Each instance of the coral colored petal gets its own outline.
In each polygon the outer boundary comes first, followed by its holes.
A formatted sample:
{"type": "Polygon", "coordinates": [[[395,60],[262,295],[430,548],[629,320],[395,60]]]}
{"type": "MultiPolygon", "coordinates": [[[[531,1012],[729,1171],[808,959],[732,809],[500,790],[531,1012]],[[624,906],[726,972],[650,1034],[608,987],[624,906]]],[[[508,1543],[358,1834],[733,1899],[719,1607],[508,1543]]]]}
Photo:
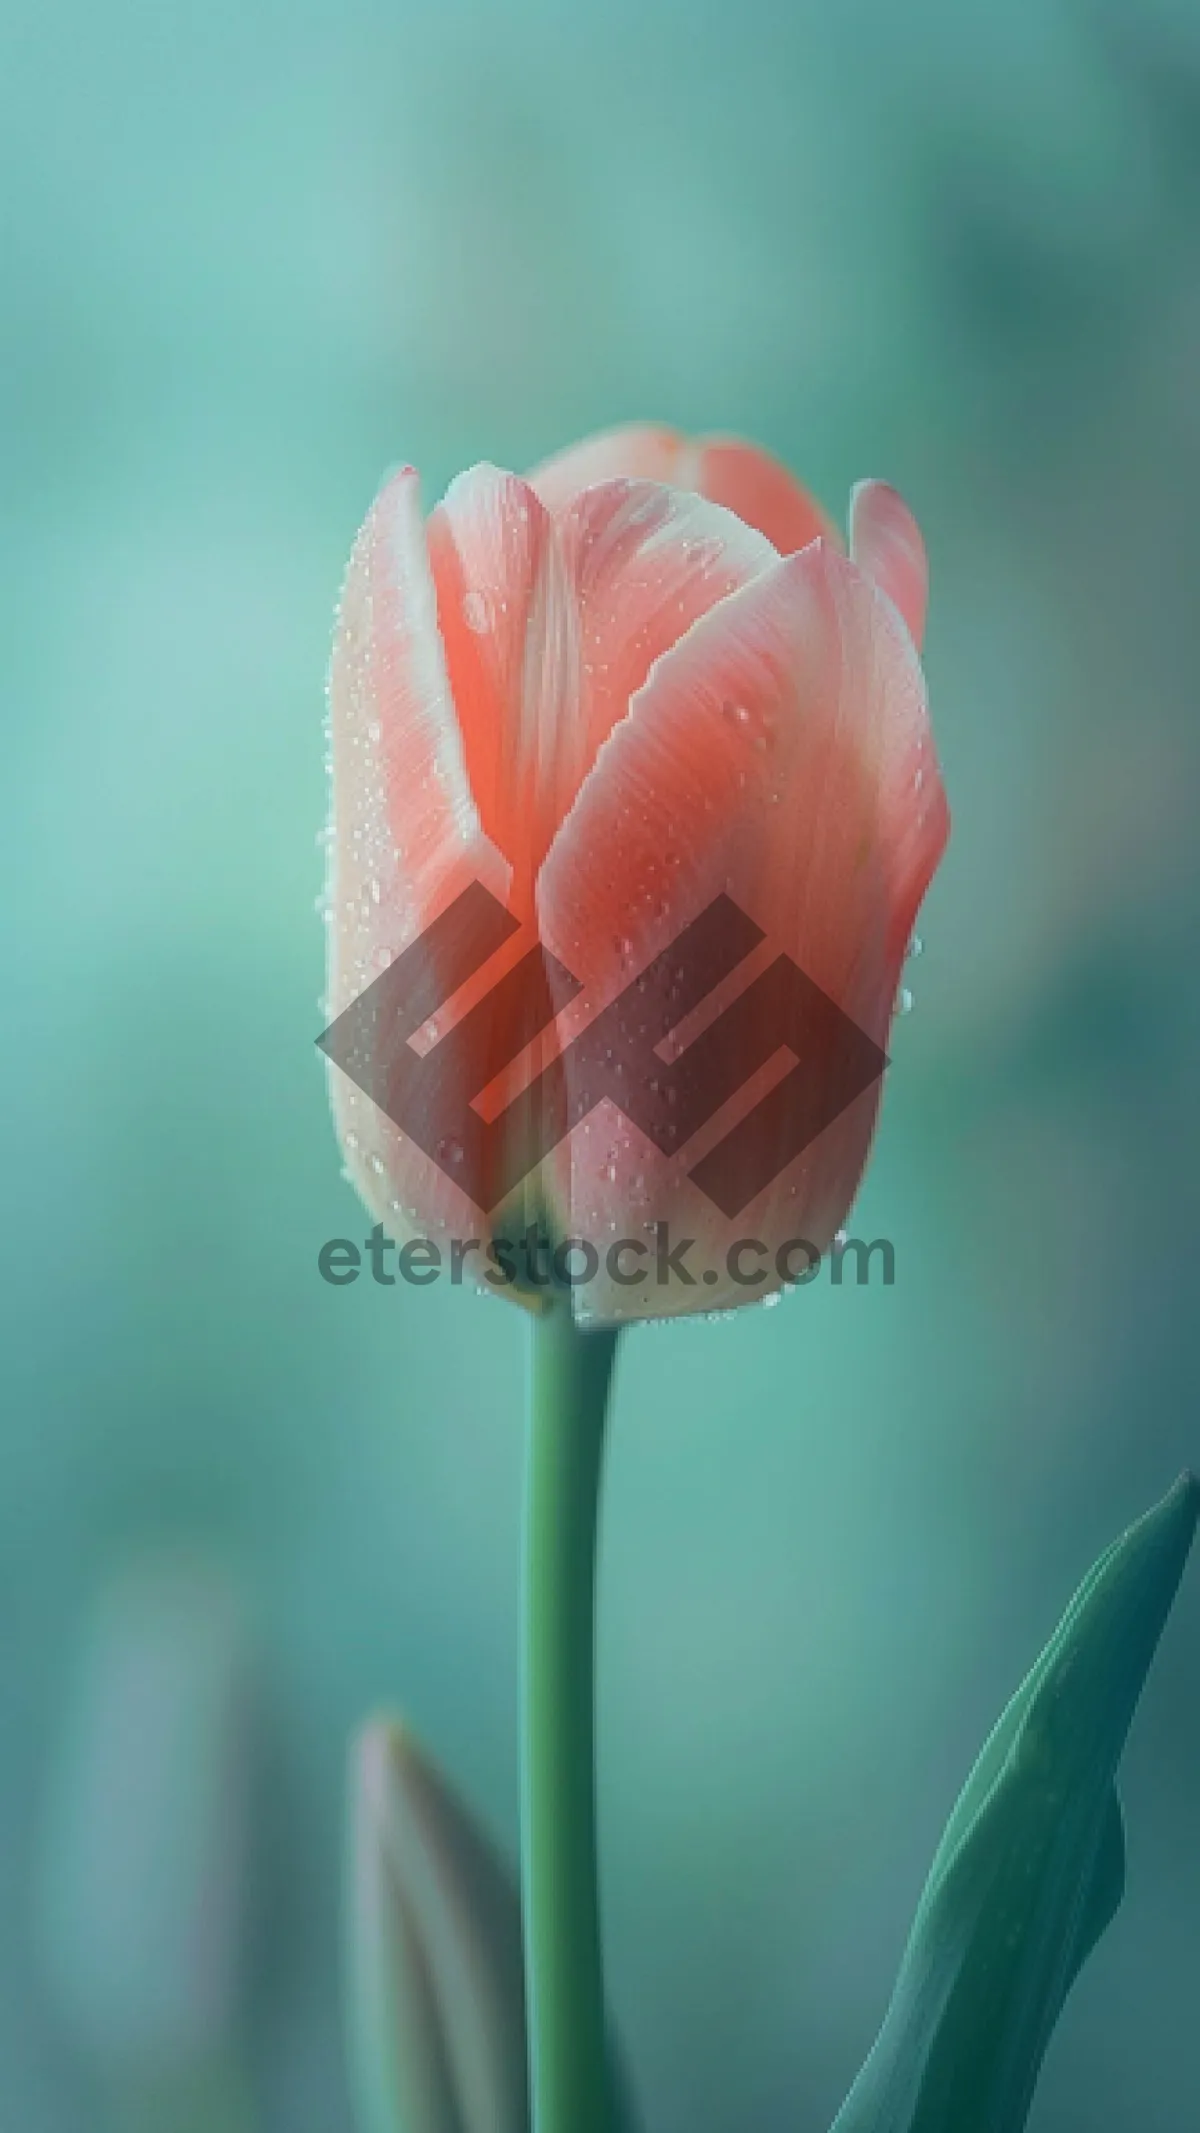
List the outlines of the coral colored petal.
{"type": "MultiPolygon", "coordinates": [[[[705,614],[775,561],[769,542],[734,516],[696,495],[644,481],[609,481],[582,492],[556,522],[556,536],[579,619],[579,717],[585,732],[587,768],[657,661],[705,614]]],[[[560,822],[576,794],[577,784],[565,796],[560,822]]]]}
{"type": "Polygon", "coordinates": [[[918,649],[922,642],[928,594],[928,568],[924,543],[915,519],[897,491],[885,482],[873,480],[859,483],[852,493],[850,509],[850,551],[854,561],[892,601],[903,617],[918,649]]]}
{"type": "MultiPolygon", "coordinates": [[[[330,720],[333,793],[328,890],[330,930],[329,1019],[341,1014],[441,910],[474,879],[501,898],[508,892],[508,868],[482,831],[469,786],[440,644],[415,472],[408,467],[382,488],[355,542],[341,599],[330,673],[330,720]]],[[[363,1197],[394,1234],[409,1222],[434,1229],[440,1217],[463,1219],[462,1197],[337,1068],[331,1068],[331,1096],[348,1163],[363,1197]]]]}
{"type": "Polygon", "coordinates": [[[793,553],[820,536],[842,545],[831,519],[778,459],[760,448],[740,439],[715,436],[693,440],[666,427],[634,424],[598,434],[542,463],[528,478],[548,507],[558,515],[583,488],[617,477],[650,479],[699,495],[727,509],[769,540],[779,554],[793,553]]]}
{"type": "Polygon", "coordinates": [[[570,644],[547,645],[544,607],[555,572],[549,516],[535,494],[519,477],[482,464],[457,477],[430,519],[426,535],[437,594],[438,619],[472,794],[484,828],[509,860],[519,881],[528,875],[527,852],[534,820],[554,806],[559,783],[558,756],[568,737],[553,729],[561,678],[546,671],[545,658],[553,653],[560,669],[570,658],[570,644]]]}
{"type": "Polygon", "coordinates": [[[514,868],[511,907],[522,916],[531,908],[534,877],[601,744],[658,658],[701,614],[772,561],[770,545],[726,511],[658,484],[619,479],[582,490],[553,521],[527,483],[491,468],[477,468],[457,481],[430,520],[429,541],[442,632],[470,781],[484,829],[514,868]]]}
{"type": "MultiPolygon", "coordinates": [[[[625,720],[612,732],[549,854],[538,887],[542,940],[584,983],[596,1003],[611,999],[723,891],[763,930],[766,955],[789,955],[877,1044],[886,1037],[898,972],[915,911],[945,842],[946,811],[930,740],[922,680],[907,633],[861,573],[821,543],[770,568],[709,613],[658,663],[625,720]]],[[[851,1104],[730,1226],[685,1174],[705,1148],[701,1133],[679,1157],[665,1157],[610,1105],[577,1128],[553,1161],[551,1192],[569,1227],[597,1239],[628,1223],[631,1200],[678,1235],[693,1235],[716,1268],[736,1233],[761,1238],[772,1248],[798,1235],[824,1250],[849,1206],[867,1151],[878,1099],[877,1086],[851,1104]]],[[[625,1288],[602,1281],[577,1295],[581,1313],[613,1318],[745,1302],[748,1292],[724,1278],[692,1288],[625,1288]]]]}
{"type": "Polygon", "coordinates": [[[439,637],[416,475],[406,468],[386,483],[357,537],[342,594],[330,674],[334,876],[339,989],[352,998],[382,948],[395,952],[455,894],[472,866],[498,891],[506,877],[495,852],[487,849],[471,792],[439,637]]]}
{"type": "Polygon", "coordinates": [[[526,478],[545,504],[553,512],[561,512],[582,489],[616,478],[645,479],[669,484],[675,481],[677,466],[686,442],[680,433],[660,425],[632,424],[597,433],[541,462],[526,478]]]}
{"type": "Polygon", "coordinates": [[[687,449],[673,479],[682,487],[693,489],[733,512],[764,535],[781,555],[795,553],[820,536],[840,545],[835,528],[823,510],[779,460],[760,448],[737,439],[714,437],[699,440],[687,449]]]}

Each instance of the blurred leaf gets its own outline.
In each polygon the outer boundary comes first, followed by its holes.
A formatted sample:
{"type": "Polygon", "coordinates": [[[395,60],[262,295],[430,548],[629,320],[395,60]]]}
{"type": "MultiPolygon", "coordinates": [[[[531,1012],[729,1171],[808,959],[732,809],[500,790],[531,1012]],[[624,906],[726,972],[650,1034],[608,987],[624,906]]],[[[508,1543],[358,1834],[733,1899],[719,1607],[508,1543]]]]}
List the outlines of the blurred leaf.
{"type": "Polygon", "coordinates": [[[365,1725],[354,1748],[349,1958],[349,2011],[352,2077],[362,2133],[526,2133],[528,2118],[521,1913],[516,1886],[471,1815],[402,1724],[380,1718],[365,1725]]]}
{"type": "MultiPolygon", "coordinates": [[[[529,2133],[529,2110],[521,1904],[515,1879],[460,1797],[400,1721],[379,1716],[364,1725],[352,1749],[348,1978],[351,2075],[360,2133],[529,2133]]],[[[635,2118],[627,2080],[614,2050],[613,2084],[620,2126],[633,2133],[635,2118]]]]}
{"type": "Polygon", "coordinates": [[[950,1818],[924,1891],[882,2032],[838,2118],[833,2133],[1017,2133],[1024,2126],[1043,2056],[1071,1983],[1120,1903],[1124,1881],[1124,1838],[1114,1775],[1143,1683],[1175,1595],[1196,1528],[1200,1488],[1185,1476],[1163,1501],[1102,1556],[1080,1588],[1049,1644],[987,1741],[950,1818]]]}
{"type": "Polygon", "coordinates": [[[139,1557],[104,1584],[92,1605],[65,1699],[63,1732],[49,1785],[36,1887],[38,1944],[46,1986],[75,2048],[106,2084],[126,2093],[147,2087],[179,2094],[227,2087],[237,2048],[246,1952],[253,1752],[252,1682],[247,1633],[238,1590],[220,1564],[187,1552],[139,1557]]]}

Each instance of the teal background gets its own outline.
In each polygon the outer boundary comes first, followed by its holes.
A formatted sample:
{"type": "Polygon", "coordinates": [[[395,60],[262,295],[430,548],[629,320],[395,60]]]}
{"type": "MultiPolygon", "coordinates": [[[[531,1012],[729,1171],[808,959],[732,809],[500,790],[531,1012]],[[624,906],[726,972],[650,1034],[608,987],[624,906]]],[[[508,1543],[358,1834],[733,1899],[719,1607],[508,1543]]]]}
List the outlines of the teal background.
{"type": "MultiPolygon", "coordinates": [[[[112,1630],[113,1580],[184,1550],[234,1594],[252,1682],[243,1745],[252,1764],[244,1963],[233,2006],[264,2127],[342,2133],[337,1903],[345,1742],[375,1704],[405,1708],[506,1843],[515,1837],[515,1639],[523,1317],[460,1293],[324,1287],[314,1265],[322,1240],[366,1227],[338,1168],[318,1056],[322,688],[333,600],[351,537],[385,465],[415,459],[430,496],[477,457],[521,467],[586,430],[634,416],[750,433],[783,454],[837,513],[859,475],[897,481],[923,520],[934,570],[927,666],[955,833],[928,908],[873,1167],[851,1226],[896,1242],[894,1289],[809,1288],[772,1312],[631,1335],[620,1368],[603,1548],[600,1778],[606,1923],[615,2006],[653,2133],[827,2126],[875,2031],[935,1838],[981,1737],[1093,1554],[1200,1450],[1196,1421],[1197,921],[1200,12],[1178,0],[1005,8],[616,5],[167,5],[7,5],[3,25],[0,491],[5,747],[4,1409],[0,1498],[0,2120],[33,2133],[98,2123],[105,1992],[63,1982],[63,1936],[137,2024],[149,1980],[138,1888],[207,1889],[221,1845],[178,1772],[216,1747],[203,1727],[163,1762],[153,1689],[119,1740],[115,1823],[88,1762],[89,1637],[139,1637],[137,1605],[112,1630]],[[56,1899],[54,1863],[72,1843],[108,1872],[56,1899]]],[[[1192,1575],[1163,1648],[1127,1757],[1131,1891],[1055,2038],[1031,2124],[1040,2133],[1177,2133],[1200,2115],[1200,1585],[1192,1575]]],[[[185,1634],[162,1668],[185,1714],[195,1653],[185,1634]]]]}

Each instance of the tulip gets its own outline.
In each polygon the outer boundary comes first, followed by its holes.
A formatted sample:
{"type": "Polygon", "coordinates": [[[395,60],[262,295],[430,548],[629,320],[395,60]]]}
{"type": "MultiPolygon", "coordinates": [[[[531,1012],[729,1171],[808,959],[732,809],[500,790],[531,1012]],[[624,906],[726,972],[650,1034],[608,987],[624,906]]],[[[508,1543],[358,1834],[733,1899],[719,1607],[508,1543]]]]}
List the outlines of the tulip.
{"type": "Polygon", "coordinates": [[[876,1119],[883,1051],[913,921],[948,834],[918,655],[927,586],[923,542],[904,503],[880,482],[853,493],[848,556],[822,511],[780,466],[755,447],[641,426],[594,438],[521,477],[482,465],[459,477],[425,523],[412,467],[387,480],[356,539],[343,595],[331,669],[333,816],[328,840],[333,1108],[349,1171],[383,1230],[438,1239],[500,1241],[543,1221],[560,1248],[580,1240],[585,1289],[525,1272],[525,1300],[535,1302],[523,1550],[521,1709],[522,1889],[533,2133],[610,2133],[613,2113],[596,1869],[593,1660],[597,1518],[611,1374],[621,1322],[760,1298],[794,1276],[789,1245],[827,1249],[853,1198],[876,1119]],[[466,907],[496,919],[485,954],[450,938],[466,907]],[[737,1238],[757,1239],[758,1280],[738,1280],[737,1238]],[[645,1231],[661,1248],[649,1279],[645,1231]]]}
{"type": "MultiPolygon", "coordinates": [[[[917,653],[927,593],[924,549],[912,515],[892,488],[868,481],[853,492],[848,555],[818,506],[777,462],[753,446],[639,427],[592,438],[521,478],[483,464],[458,477],[425,523],[413,468],[387,479],[357,538],[344,587],[331,672],[330,1009],[340,1015],[471,882],[481,883],[519,923],[516,936],[488,967],[491,982],[534,943],[580,987],[556,1022],[560,1046],[644,972],[720,894],[765,937],[746,975],[785,953],[882,1055],[915,914],[944,846],[948,822],[917,653]]],[[[840,1102],[836,1058],[806,1062],[830,1122],[729,1222],[689,1173],[730,1120],[665,1153],[610,1103],[597,1104],[544,1158],[518,1205],[543,1209],[559,1236],[634,1237],[663,1223],[695,1240],[694,1271],[638,1283],[614,1279],[605,1265],[574,1298],[577,1317],[598,1324],[742,1302],[782,1286],[776,1256],[790,1238],[825,1251],[846,1214],[864,1165],[878,1107],[879,1079],[840,1102]],[[733,1234],[762,1240],[762,1283],[737,1284],[721,1256],[733,1234]]],[[[392,1235],[478,1236],[480,1213],[446,1163],[425,1152],[340,1071],[331,1093],[350,1176],[392,1235]]],[[[508,1209],[488,1216],[491,1236],[505,1231],[508,1209]]]]}

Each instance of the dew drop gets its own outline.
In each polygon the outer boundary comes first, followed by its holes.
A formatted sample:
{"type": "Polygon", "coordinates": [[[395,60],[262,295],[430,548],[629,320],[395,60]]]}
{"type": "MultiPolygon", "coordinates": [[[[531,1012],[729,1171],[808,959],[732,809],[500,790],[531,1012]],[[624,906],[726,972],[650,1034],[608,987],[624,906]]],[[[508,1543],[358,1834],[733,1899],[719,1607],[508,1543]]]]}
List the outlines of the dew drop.
{"type": "Polygon", "coordinates": [[[895,1015],[899,1018],[905,1017],[911,1013],[914,1002],[911,990],[907,986],[902,986],[897,994],[894,1006],[895,1015]]]}

